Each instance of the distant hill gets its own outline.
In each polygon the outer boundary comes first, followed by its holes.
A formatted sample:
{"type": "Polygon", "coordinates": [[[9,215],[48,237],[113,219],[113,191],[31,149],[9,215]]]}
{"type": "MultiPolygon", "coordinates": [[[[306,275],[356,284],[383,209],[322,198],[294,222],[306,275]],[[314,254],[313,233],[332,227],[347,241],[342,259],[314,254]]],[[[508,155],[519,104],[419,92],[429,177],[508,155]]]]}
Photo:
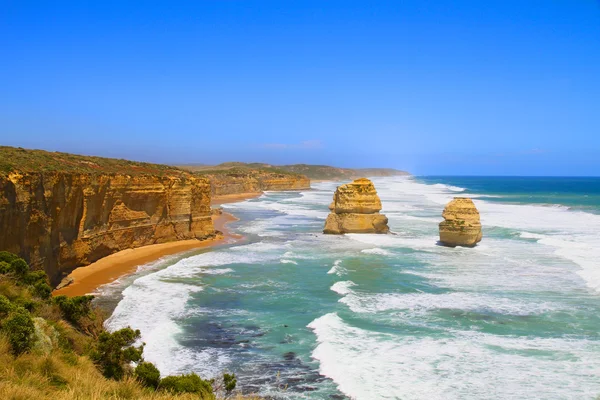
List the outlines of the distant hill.
{"type": "Polygon", "coordinates": [[[368,168],[362,169],[340,168],[330,166],[320,165],[294,164],[296,165],[291,165],[279,166],[277,167],[289,172],[299,173],[305,175],[314,180],[342,180],[353,179],[361,177],[401,176],[406,175],[410,175],[408,172],[404,171],[387,168],[368,168]]]}
{"type": "Polygon", "coordinates": [[[406,175],[410,175],[408,172],[389,168],[370,168],[360,169],[340,168],[323,165],[295,164],[291,165],[280,165],[276,166],[264,163],[252,163],[228,162],[213,166],[184,165],[178,167],[186,170],[208,174],[218,171],[220,173],[239,171],[257,170],[274,173],[291,174],[298,174],[303,175],[313,180],[347,180],[362,177],[401,176],[406,175]]]}
{"type": "Polygon", "coordinates": [[[247,163],[231,162],[221,164],[214,166],[190,165],[183,165],[177,167],[208,178],[210,180],[213,198],[224,196],[240,194],[260,193],[264,191],[272,190],[276,191],[283,190],[302,190],[310,188],[310,180],[303,174],[285,170],[280,168],[261,163],[247,163]]]}

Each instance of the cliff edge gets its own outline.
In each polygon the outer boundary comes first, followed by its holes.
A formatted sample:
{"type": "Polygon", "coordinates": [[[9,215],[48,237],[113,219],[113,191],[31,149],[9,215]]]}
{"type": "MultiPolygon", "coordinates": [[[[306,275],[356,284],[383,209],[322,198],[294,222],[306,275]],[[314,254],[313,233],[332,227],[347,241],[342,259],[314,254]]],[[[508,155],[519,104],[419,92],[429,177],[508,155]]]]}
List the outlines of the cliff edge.
{"type": "Polygon", "coordinates": [[[360,178],[352,182],[338,187],[334,195],[333,201],[329,207],[331,211],[326,221],[324,229],[324,234],[363,233],[389,233],[388,221],[387,217],[379,213],[382,207],[380,199],[372,182],[368,179],[364,178],[360,178]]]}
{"type": "Polygon", "coordinates": [[[217,235],[212,222],[210,205],[211,193],[209,180],[178,169],[160,165],[94,157],[77,156],[70,154],[0,147],[0,249],[15,253],[23,258],[35,269],[44,269],[55,286],[64,276],[77,267],[84,266],[113,253],[130,248],[185,239],[206,239],[217,235]]]}

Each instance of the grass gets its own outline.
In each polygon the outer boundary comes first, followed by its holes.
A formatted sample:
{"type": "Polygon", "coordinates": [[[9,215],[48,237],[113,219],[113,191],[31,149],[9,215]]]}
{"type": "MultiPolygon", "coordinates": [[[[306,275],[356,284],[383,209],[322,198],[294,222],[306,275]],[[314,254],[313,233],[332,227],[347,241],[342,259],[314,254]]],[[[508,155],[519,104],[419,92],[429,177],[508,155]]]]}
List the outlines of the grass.
{"type": "MultiPolygon", "coordinates": [[[[65,301],[49,298],[36,292],[32,277],[38,277],[37,273],[29,271],[22,272],[14,268],[0,273],[0,354],[0,400],[45,399],[51,400],[74,399],[183,399],[210,400],[223,398],[212,394],[210,384],[200,393],[173,393],[168,390],[145,386],[135,378],[135,373],[129,364],[122,364],[126,372],[123,379],[108,379],[102,372],[103,363],[94,363],[90,356],[102,351],[101,338],[106,335],[103,325],[106,315],[102,310],[87,306],[88,303],[75,301],[72,307],[65,307],[65,301]],[[25,335],[16,335],[9,327],[9,321],[16,315],[24,314],[35,323],[35,330],[25,335]],[[20,343],[28,343],[32,346],[18,347],[20,343]],[[77,313],[71,312],[78,307],[82,309],[77,313]]],[[[246,397],[234,394],[227,399],[260,399],[257,397],[246,397]]],[[[16,257],[5,252],[0,252],[0,258],[16,257]]],[[[130,350],[127,346],[118,347],[126,352],[130,350]]],[[[17,265],[14,259],[10,266],[17,265]]],[[[170,381],[178,381],[173,376],[170,381]]]]}
{"type": "Polygon", "coordinates": [[[290,176],[300,178],[302,174],[296,173],[292,171],[288,171],[281,168],[257,163],[252,164],[234,163],[226,163],[211,167],[203,166],[180,166],[180,168],[202,175],[218,177],[220,176],[233,177],[267,177],[271,176],[286,177],[290,176]]]}
{"type": "MultiPolygon", "coordinates": [[[[36,399],[43,400],[108,399],[134,399],[157,400],[167,399],[190,400],[199,400],[198,394],[182,394],[176,395],[166,392],[156,391],[142,387],[134,378],[130,377],[120,381],[106,379],[96,368],[94,364],[87,357],[64,353],[56,350],[47,355],[28,353],[15,357],[11,354],[8,341],[4,335],[0,334],[0,399],[9,400],[25,400],[36,399]]],[[[256,396],[245,397],[238,395],[229,398],[234,399],[259,400],[256,396]]]]}
{"type": "Polygon", "coordinates": [[[0,146],[0,175],[15,171],[24,172],[62,172],[96,174],[156,175],[161,176],[186,174],[186,172],[178,168],[166,165],[148,163],[92,156],[86,156],[57,152],[51,152],[40,150],[33,150],[4,146],[0,146]]]}
{"type": "Polygon", "coordinates": [[[275,166],[262,163],[253,163],[227,162],[215,166],[195,165],[182,165],[180,168],[205,175],[222,176],[233,176],[237,177],[250,175],[269,174],[277,174],[283,176],[305,176],[311,179],[324,180],[349,180],[361,177],[386,176],[402,175],[407,173],[393,169],[377,168],[360,169],[340,168],[324,165],[319,165],[299,164],[275,166]]]}

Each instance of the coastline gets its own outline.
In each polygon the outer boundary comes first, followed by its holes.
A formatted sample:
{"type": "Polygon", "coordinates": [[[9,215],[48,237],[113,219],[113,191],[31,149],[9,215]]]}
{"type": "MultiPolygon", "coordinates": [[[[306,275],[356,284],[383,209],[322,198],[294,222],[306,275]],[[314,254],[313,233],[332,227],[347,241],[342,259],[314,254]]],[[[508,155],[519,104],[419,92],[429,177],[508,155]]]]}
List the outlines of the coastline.
{"type": "MultiPolygon", "coordinates": [[[[65,295],[70,297],[89,294],[95,292],[99,286],[111,283],[121,277],[135,272],[138,266],[158,260],[162,257],[202,248],[206,248],[242,240],[244,236],[228,232],[226,225],[239,219],[229,213],[224,213],[212,216],[215,229],[223,233],[213,239],[200,241],[195,239],[156,244],[121,251],[103,258],[87,266],[80,267],[72,271],[67,277],[73,279],[73,283],[52,292],[52,296],[65,295]]],[[[211,206],[242,201],[260,196],[263,193],[245,193],[232,195],[216,196],[211,200],[211,206]]]]}
{"type": "Polygon", "coordinates": [[[238,202],[259,197],[264,193],[260,192],[258,193],[249,193],[231,194],[225,195],[213,196],[211,202],[211,206],[215,206],[223,204],[230,203],[238,202]]]}

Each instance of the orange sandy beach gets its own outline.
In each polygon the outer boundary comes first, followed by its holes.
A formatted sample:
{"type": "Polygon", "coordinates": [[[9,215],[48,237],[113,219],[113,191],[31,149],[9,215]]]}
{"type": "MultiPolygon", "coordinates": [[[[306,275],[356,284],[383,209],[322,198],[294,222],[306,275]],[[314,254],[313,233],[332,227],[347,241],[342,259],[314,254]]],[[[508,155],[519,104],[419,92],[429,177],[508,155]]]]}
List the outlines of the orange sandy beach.
{"type": "MultiPolygon", "coordinates": [[[[226,224],[238,220],[235,216],[228,213],[224,213],[213,217],[215,228],[223,233],[221,237],[207,241],[189,240],[165,243],[124,250],[105,257],[89,265],[75,269],[68,276],[73,279],[73,283],[59,290],[54,290],[53,295],[78,296],[93,293],[99,286],[110,283],[122,276],[130,274],[136,271],[138,266],[157,260],[165,256],[202,248],[210,247],[243,239],[241,235],[233,234],[227,230],[226,224]]],[[[211,204],[216,205],[244,200],[260,196],[260,193],[246,194],[215,197],[211,204]]]]}

